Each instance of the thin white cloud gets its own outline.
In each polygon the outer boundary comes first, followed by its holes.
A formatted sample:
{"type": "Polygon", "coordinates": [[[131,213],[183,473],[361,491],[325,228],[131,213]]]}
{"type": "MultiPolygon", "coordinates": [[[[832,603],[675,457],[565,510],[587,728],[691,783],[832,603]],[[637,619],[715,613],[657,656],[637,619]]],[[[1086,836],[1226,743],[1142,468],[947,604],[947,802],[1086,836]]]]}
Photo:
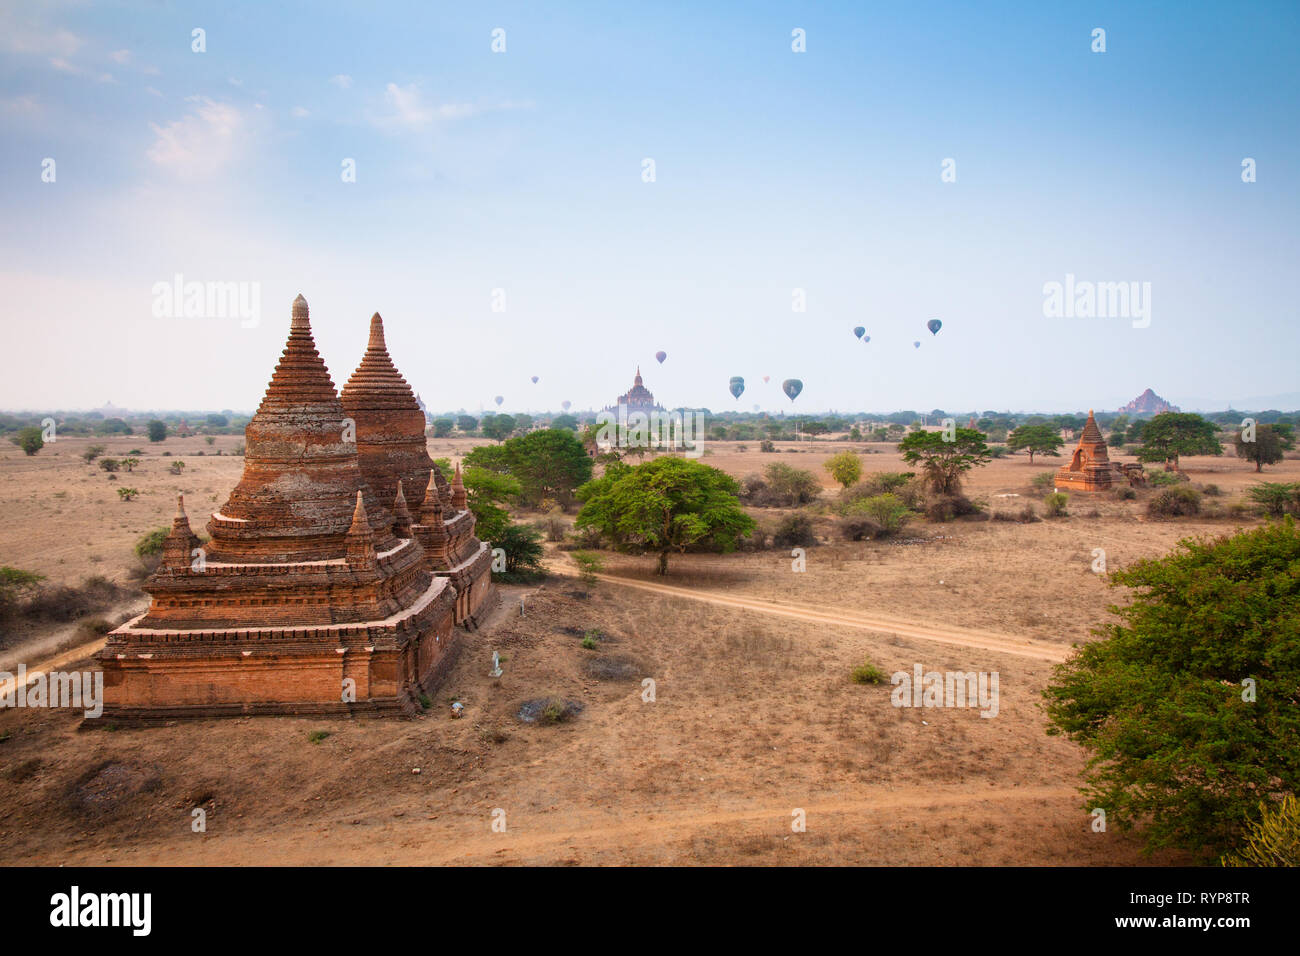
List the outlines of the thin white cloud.
{"type": "Polygon", "coordinates": [[[206,177],[215,173],[228,164],[236,155],[245,121],[240,111],[231,105],[202,98],[187,116],[162,126],[150,124],[156,138],[147,152],[148,158],[157,165],[186,178],[206,177]]]}
{"type": "Polygon", "coordinates": [[[126,65],[132,61],[132,54],[130,50],[125,49],[110,52],[109,56],[112,60],[120,65],[126,65]]]}
{"type": "Polygon", "coordinates": [[[301,106],[294,106],[291,112],[294,117],[303,118],[310,115],[310,111],[301,106]]]}
{"type": "Polygon", "coordinates": [[[338,74],[331,77],[330,82],[343,89],[351,88],[353,84],[353,80],[351,76],[346,74],[338,74]]]}
{"type": "Polygon", "coordinates": [[[429,102],[415,83],[402,86],[390,82],[385,89],[386,112],[372,118],[372,122],[380,128],[398,131],[418,131],[428,128],[437,122],[460,120],[491,112],[532,108],[533,104],[527,101],[504,101],[489,105],[462,103],[449,103],[437,105],[429,102]]]}
{"type": "Polygon", "coordinates": [[[40,104],[33,95],[21,95],[0,99],[0,112],[13,115],[34,115],[41,111],[40,104]]]}

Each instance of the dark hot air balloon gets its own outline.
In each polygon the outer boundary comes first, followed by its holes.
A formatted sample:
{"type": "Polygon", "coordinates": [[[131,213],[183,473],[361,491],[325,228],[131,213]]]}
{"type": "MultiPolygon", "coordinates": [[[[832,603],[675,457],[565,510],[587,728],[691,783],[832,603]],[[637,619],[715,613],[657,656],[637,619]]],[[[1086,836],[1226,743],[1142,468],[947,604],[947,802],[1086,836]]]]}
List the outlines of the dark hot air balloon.
{"type": "Polygon", "coordinates": [[[942,327],[942,322],[937,319],[932,319],[927,324],[927,328],[933,335],[937,335],[937,333],[942,327]]]}
{"type": "Polygon", "coordinates": [[[793,402],[801,392],[803,387],[802,381],[797,379],[787,379],[782,384],[782,390],[790,399],[793,402]]]}
{"type": "Polygon", "coordinates": [[[535,375],[531,377],[531,381],[533,384],[537,384],[539,380],[539,377],[535,375]]]}
{"type": "Polygon", "coordinates": [[[660,364],[664,362],[667,356],[666,352],[661,350],[655,353],[655,357],[660,364]]]}
{"type": "Polygon", "coordinates": [[[734,376],[729,379],[729,390],[733,397],[738,399],[744,391],[745,386],[743,377],[738,376],[734,376]]]}
{"type": "Polygon", "coordinates": [[[868,334],[863,337],[863,342],[865,343],[869,343],[871,338],[868,334]]]}
{"type": "Polygon", "coordinates": [[[503,396],[498,395],[494,399],[495,403],[498,407],[502,405],[504,400],[503,396]]]}
{"type": "Polygon", "coordinates": [[[918,341],[913,342],[915,348],[919,349],[921,343],[918,341]]]}
{"type": "Polygon", "coordinates": [[[865,332],[865,327],[858,326],[853,329],[854,336],[861,339],[865,332]]]}

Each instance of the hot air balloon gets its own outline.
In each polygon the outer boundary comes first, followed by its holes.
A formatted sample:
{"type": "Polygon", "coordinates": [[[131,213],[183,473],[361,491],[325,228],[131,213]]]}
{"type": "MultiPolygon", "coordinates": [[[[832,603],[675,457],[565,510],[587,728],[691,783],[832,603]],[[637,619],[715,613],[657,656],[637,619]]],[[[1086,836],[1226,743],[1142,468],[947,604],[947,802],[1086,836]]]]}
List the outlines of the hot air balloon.
{"type": "Polygon", "coordinates": [[[539,377],[535,375],[531,377],[531,381],[533,384],[537,384],[539,380],[539,377]]]}
{"type": "Polygon", "coordinates": [[[854,336],[861,339],[865,332],[865,327],[858,326],[853,329],[854,336]]]}
{"type": "Polygon", "coordinates": [[[914,344],[914,348],[920,349],[919,348],[921,343],[918,341],[916,341],[912,344],[914,344]]]}
{"type": "Polygon", "coordinates": [[[756,403],[751,407],[753,407],[753,411],[756,413],[760,411],[760,405],[756,403]]]}
{"type": "Polygon", "coordinates": [[[572,404],[570,400],[564,400],[561,404],[563,410],[567,412],[570,408],[572,404]]]}
{"type": "Polygon", "coordinates": [[[729,381],[729,390],[733,397],[738,399],[744,391],[745,386],[743,377],[737,376],[732,376],[729,381]]]}
{"type": "Polygon", "coordinates": [[[797,379],[787,379],[782,384],[782,390],[790,399],[793,402],[801,392],[803,387],[802,381],[797,379]]]}
{"type": "Polygon", "coordinates": [[[762,377],[765,384],[769,382],[770,378],[771,377],[766,375],[762,377]]]}
{"type": "Polygon", "coordinates": [[[498,407],[502,405],[504,400],[503,396],[497,395],[499,396],[495,396],[494,401],[498,407]]]}
{"type": "Polygon", "coordinates": [[[869,343],[871,338],[868,334],[863,337],[863,342],[865,343],[869,343]]]}
{"type": "Polygon", "coordinates": [[[942,328],[942,322],[937,319],[932,319],[927,324],[927,328],[933,335],[937,335],[937,332],[942,328]]]}
{"type": "Polygon", "coordinates": [[[667,356],[667,352],[661,350],[655,353],[655,357],[660,364],[664,362],[667,356]]]}

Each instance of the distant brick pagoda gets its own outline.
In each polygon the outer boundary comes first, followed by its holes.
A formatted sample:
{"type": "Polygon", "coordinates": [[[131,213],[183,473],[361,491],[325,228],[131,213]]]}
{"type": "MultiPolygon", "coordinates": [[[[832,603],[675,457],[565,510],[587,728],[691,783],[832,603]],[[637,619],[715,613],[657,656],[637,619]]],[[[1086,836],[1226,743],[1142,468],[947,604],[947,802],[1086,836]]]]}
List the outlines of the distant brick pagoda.
{"type": "Polygon", "coordinates": [[[626,393],[618,397],[612,406],[607,406],[606,411],[618,411],[620,405],[626,405],[629,413],[640,412],[648,414],[657,411],[663,411],[662,406],[656,403],[654,395],[644,386],[642,376],[638,365],[632,388],[626,393]]]}
{"type": "Polygon", "coordinates": [[[1110,461],[1106,443],[1097,424],[1091,409],[1070,462],[1056,471],[1055,482],[1056,491],[1103,491],[1109,489],[1114,482],[1127,480],[1125,470],[1118,464],[1110,461]]]}
{"type": "Polygon", "coordinates": [[[471,627],[491,590],[489,546],[476,538],[460,475],[448,486],[424,451],[424,421],[414,397],[387,354],[380,316],[371,319],[369,347],[340,399],[312,337],[307,302],[300,295],[293,303],[290,336],[259,409],[247,426],[244,476],[206,527],[212,539],[202,549],[180,500],[159,568],[144,586],[152,598],[149,610],[111,633],[99,659],[105,673],[105,714],[123,718],[160,719],[266,713],[415,712],[419,696],[434,689],[458,652],[457,623],[471,627]]]}

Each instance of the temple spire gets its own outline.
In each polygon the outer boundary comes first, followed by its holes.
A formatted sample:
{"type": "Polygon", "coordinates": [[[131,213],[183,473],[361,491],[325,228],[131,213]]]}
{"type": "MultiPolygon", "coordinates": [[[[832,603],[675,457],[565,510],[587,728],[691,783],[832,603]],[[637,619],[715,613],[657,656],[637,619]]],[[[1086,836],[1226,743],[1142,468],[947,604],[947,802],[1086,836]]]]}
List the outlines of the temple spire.
{"type": "Polygon", "coordinates": [[[405,499],[402,481],[398,481],[393,511],[394,519],[393,531],[400,538],[406,539],[411,537],[412,518],[405,499]]]}
{"type": "Polygon", "coordinates": [[[358,490],[351,526],[347,534],[347,547],[346,560],[348,565],[354,569],[367,569],[374,568],[376,563],[376,554],[374,546],[374,536],[370,526],[363,498],[363,493],[358,490]]]}
{"type": "Polygon", "coordinates": [[[368,349],[374,349],[386,351],[386,345],[382,318],[378,312],[372,315],[370,322],[368,349]]]}

